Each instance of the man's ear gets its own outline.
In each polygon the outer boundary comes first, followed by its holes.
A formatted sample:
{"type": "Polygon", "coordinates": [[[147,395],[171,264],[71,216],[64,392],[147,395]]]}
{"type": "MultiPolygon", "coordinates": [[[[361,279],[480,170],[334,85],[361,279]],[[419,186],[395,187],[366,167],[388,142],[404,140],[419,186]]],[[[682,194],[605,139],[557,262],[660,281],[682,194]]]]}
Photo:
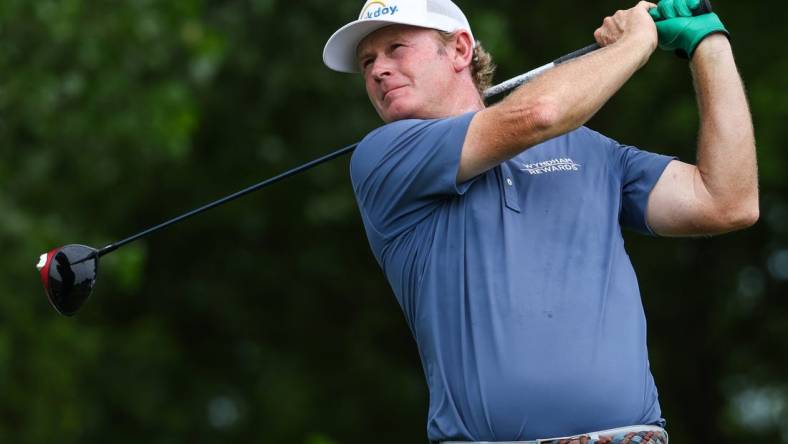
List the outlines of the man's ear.
{"type": "Polygon", "coordinates": [[[453,64],[456,72],[460,72],[469,66],[472,62],[474,47],[469,31],[461,30],[456,32],[454,38],[450,44],[453,46],[453,64]]]}

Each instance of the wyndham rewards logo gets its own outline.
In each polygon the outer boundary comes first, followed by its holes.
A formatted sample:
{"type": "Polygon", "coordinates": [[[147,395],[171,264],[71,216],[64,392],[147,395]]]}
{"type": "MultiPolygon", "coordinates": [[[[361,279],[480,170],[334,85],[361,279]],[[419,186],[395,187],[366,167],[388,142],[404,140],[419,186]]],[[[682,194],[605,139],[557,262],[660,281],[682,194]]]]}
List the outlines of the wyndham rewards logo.
{"type": "Polygon", "coordinates": [[[576,163],[570,158],[556,158],[550,160],[533,163],[522,163],[520,170],[528,173],[531,175],[536,175],[557,172],[568,172],[579,171],[581,165],[576,163]]]}
{"type": "Polygon", "coordinates": [[[374,19],[389,15],[395,15],[399,10],[398,6],[387,6],[383,1],[374,0],[367,3],[365,7],[363,8],[359,17],[360,20],[365,19],[374,19]]]}

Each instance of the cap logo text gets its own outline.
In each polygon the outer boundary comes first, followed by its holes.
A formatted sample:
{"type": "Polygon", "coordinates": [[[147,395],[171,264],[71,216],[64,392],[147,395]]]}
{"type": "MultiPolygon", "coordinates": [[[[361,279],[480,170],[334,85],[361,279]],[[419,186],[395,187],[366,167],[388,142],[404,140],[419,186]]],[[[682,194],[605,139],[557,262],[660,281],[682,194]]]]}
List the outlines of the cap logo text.
{"type": "Polygon", "coordinates": [[[387,15],[393,15],[399,10],[398,6],[388,6],[381,1],[376,0],[368,3],[362,11],[360,15],[359,19],[373,19],[381,17],[387,15]],[[373,9],[374,6],[377,6],[377,9],[373,9]]]}

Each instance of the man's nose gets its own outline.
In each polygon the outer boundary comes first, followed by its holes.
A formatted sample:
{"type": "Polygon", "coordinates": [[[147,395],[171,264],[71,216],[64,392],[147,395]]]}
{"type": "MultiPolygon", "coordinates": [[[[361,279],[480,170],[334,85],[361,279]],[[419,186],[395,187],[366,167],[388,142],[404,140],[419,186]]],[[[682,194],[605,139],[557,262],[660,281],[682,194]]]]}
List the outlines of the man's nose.
{"type": "Polygon", "coordinates": [[[371,74],[375,80],[379,80],[383,78],[391,75],[392,71],[391,63],[383,57],[379,57],[374,60],[371,70],[371,74]]]}

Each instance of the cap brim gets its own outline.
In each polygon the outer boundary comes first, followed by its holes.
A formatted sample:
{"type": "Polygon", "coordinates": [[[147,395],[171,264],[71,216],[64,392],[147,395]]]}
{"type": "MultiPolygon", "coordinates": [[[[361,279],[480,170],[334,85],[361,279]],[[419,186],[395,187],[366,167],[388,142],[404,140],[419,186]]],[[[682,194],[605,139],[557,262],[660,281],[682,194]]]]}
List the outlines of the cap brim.
{"type": "Polygon", "coordinates": [[[330,69],[341,72],[350,73],[354,73],[359,72],[356,60],[356,50],[360,42],[368,35],[377,30],[387,26],[401,23],[384,20],[357,20],[346,25],[335,32],[329,39],[324,47],[323,56],[323,61],[330,69]]]}

